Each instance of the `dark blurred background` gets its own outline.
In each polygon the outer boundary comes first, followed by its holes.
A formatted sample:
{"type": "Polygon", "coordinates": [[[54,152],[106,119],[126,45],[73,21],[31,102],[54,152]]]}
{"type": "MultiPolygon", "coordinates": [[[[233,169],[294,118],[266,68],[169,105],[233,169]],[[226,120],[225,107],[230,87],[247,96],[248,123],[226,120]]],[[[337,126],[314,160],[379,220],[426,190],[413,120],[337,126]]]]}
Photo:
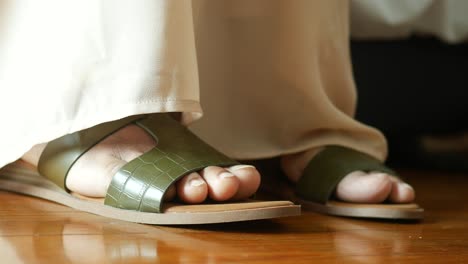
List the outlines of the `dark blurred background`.
{"type": "Polygon", "coordinates": [[[389,165],[400,168],[433,169],[447,171],[468,171],[468,138],[464,134],[468,127],[468,44],[446,44],[435,38],[413,37],[404,40],[382,41],[351,41],[352,57],[354,73],[359,95],[357,119],[367,124],[378,128],[387,136],[389,144],[389,165]]]}

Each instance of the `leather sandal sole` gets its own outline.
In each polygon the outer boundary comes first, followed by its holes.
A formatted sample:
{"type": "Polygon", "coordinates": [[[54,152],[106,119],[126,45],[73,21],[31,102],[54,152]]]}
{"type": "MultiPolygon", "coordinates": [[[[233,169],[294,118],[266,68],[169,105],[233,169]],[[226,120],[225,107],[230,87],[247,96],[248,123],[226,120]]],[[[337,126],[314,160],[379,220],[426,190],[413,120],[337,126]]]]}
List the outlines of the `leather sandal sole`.
{"type": "Polygon", "coordinates": [[[162,213],[148,213],[121,209],[103,205],[103,199],[94,199],[86,198],[68,193],[40,175],[22,162],[16,162],[5,167],[0,170],[0,190],[8,191],[27,195],[55,202],[82,211],[102,216],[130,222],[161,225],[186,225],[219,223],[234,222],[276,218],[300,215],[300,206],[296,205],[289,201],[258,201],[250,200],[232,203],[187,205],[172,203],[165,203],[162,213]]]}

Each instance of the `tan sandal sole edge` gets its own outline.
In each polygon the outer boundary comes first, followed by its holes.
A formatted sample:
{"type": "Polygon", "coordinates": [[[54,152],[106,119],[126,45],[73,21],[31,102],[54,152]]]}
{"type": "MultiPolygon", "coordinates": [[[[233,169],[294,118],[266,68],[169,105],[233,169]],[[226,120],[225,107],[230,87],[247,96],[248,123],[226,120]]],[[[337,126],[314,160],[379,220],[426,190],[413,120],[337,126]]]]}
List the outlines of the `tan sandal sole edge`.
{"type": "Polygon", "coordinates": [[[358,204],[335,201],[330,201],[325,204],[316,203],[304,200],[296,196],[293,200],[296,204],[301,204],[303,209],[325,214],[336,216],[367,218],[383,219],[406,220],[420,220],[424,218],[424,209],[413,203],[411,204],[404,204],[404,206],[384,204],[358,204]]]}
{"type": "Polygon", "coordinates": [[[164,213],[149,213],[132,211],[115,208],[87,200],[83,200],[73,196],[59,188],[52,183],[35,172],[28,169],[23,166],[16,166],[12,164],[0,170],[0,190],[9,191],[43,199],[67,206],[74,209],[110,218],[131,222],[147,224],[166,225],[182,225],[205,224],[236,222],[276,218],[294,216],[300,215],[300,206],[296,205],[289,201],[262,201],[220,204],[184,205],[168,205],[164,213]]]}
{"type": "Polygon", "coordinates": [[[403,220],[420,220],[424,218],[424,209],[415,203],[405,204],[378,204],[350,203],[331,200],[324,204],[313,202],[301,198],[294,192],[294,186],[284,182],[279,183],[277,181],[273,186],[264,185],[262,190],[274,196],[284,199],[292,201],[296,204],[301,205],[303,210],[305,210],[328,215],[344,217],[369,218],[376,219],[403,220]]]}

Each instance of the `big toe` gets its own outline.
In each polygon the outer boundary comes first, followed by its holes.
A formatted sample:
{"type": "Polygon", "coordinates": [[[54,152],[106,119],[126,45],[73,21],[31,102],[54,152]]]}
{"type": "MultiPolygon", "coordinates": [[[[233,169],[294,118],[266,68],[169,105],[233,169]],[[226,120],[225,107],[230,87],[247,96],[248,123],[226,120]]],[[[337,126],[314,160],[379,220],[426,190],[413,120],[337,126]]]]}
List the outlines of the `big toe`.
{"type": "Polygon", "coordinates": [[[230,199],[234,200],[238,200],[245,199],[251,196],[256,192],[260,185],[261,178],[260,174],[257,169],[253,166],[249,165],[238,165],[230,167],[226,169],[237,177],[239,181],[239,185],[237,193],[230,199]]]}
{"type": "Polygon", "coordinates": [[[338,199],[349,202],[358,203],[380,203],[386,200],[389,196],[392,190],[393,183],[390,175],[383,173],[370,173],[370,174],[360,171],[355,171],[344,177],[338,185],[335,194],[338,199]]]}

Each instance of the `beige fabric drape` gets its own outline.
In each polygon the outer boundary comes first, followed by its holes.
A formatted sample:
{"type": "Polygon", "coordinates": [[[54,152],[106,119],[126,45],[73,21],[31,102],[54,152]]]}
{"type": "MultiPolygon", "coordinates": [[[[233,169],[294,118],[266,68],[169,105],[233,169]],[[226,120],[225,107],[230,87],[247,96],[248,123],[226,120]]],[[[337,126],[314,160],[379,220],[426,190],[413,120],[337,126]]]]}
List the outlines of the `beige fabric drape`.
{"type": "Polygon", "coordinates": [[[17,159],[33,145],[103,122],[135,114],[157,112],[184,112],[183,121],[188,124],[200,117],[204,109],[204,118],[193,124],[192,129],[207,141],[234,158],[262,158],[300,151],[328,144],[344,145],[370,154],[384,160],[386,153],[385,140],[379,132],[352,119],[356,105],[356,95],[350,67],[348,44],[348,3],[341,0],[313,1],[303,0],[153,0],[130,2],[121,0],[45,1],[11,1],[2,2],[3,15],[0,21],[0,115],[3,126],[0,142],[0,166],[17,159]],[[201,107],[199,101],[201,91],[201,107]]]}

